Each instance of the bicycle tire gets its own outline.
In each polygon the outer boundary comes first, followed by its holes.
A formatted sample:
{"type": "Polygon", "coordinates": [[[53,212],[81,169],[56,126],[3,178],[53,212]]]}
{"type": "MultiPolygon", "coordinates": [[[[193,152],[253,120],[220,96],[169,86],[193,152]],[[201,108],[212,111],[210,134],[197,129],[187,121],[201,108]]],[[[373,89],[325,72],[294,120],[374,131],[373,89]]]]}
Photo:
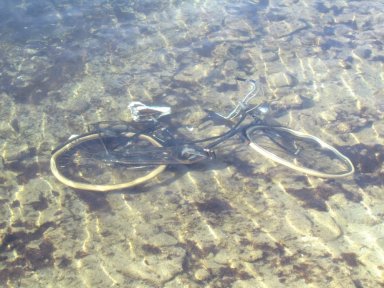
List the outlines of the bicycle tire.
{"type": "Polygon", "coordinates": [[[120,163],[106,162],[108,155],[108,149],[111,149],[112,145],[121,142],[133,141],[132,145],[135,147],[147,146],[158,147],[163,147],[160,143],[150,136],[142,134],[137,135],[131,132],[127,132],[114,136],[103,136],[99,133],[92,133],[74,138],[55,150],[52,154],[50,161],[50,167],[53,174],[59,181],[68,186],[76,189],[100,192],[105,192],[133,187],[148,181],[163,172],[167,165],[158,164],[150,165],[133,164],[129,165],[125,165],[120,163]]]}
{"type": "Polygon", "coordinates": [[[250,147],[265,157],[285,166],[308,175],[324,178],[339,178],[348,176],[354,173],[354,167],[349,158],[348,158],[335,148],[322,140],[312,135],[293,130],[285,127],[258,125],[249,127],[245,132],[246,136],[250,142],[250,147]]]}

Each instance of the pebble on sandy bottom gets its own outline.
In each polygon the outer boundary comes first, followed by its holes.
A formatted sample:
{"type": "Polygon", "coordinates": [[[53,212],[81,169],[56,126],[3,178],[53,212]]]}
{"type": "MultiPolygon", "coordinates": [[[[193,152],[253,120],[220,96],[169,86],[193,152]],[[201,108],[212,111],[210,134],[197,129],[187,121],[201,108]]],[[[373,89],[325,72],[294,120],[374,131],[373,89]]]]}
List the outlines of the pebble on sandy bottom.
{"type": "Polygon", "coordinates": [[[297,94],[288,94],[278,100],[276,104],[274,103],[276,106],[276,108],[283,108],[287,110],[292,109],[299,109],[305,104],[303,98],[302,98],[297,94]]]}
{"type": "Polygon", "coordinates": [[[225,250],[221,250],[215,255],[214,260],[217,263],[222,264],[226,264],[231,261],[231,260],[236,258],[236,255],[231,255],[231,253],[229,251],[225,250]]]}
{"type": "Polygon", "coordinates": [[[168,234],[164,233],[158,233],[150,238],[148,242],[149,243],[153,243],[157,246],[173,246],[177,244],[178,243],[177,239],[176,239],[168,234]]]}
{"type": "MultiPolygon", "coordinates": [[[[12,139],[7,141],[7,145],[3,151],[3,157],[6,162],[19,161],[22,159],[28,159],[28,158],[31,153],[29,147],[27,143],[20,143],[21,141],[18,143],[12,139]]],[[[1,133],[4,130],[0,130],[1,133]]],[[[8,134],[4,134],[2,135],[6,135],[8,134]]]]}
{"type": "Polygon", "coordinates": [[[260,285],[260,282],[258,280],[254,279],[249,279],[247,280],[238,280],[232,284],[234,285],[230,286],[233,288],[255,288],[264,286],[265,285],[260,285]]]}
{"type": "Polygon", "coordinates": [[[270,33],[273,37],[280,38],[287,36],[290,34],[295,33],[295,32],[305,28],[306,24],[304,22],[293,19],[292,20],[291,18],[289,22],[285,21],[271,22],[269,26],[270,33]]]}
{"type": "Polygon", "coordinates": [[[211,274],[205,269],[201,269],[203,268],[196,270],[194,275],[196,279],[196,280],[201,281],[203,281],[209,278],[211,274]]]}
{"type": "Polygon", "coordinates": [[[311,213],[313,217],[313,222],[314,222],[312,231],[312,235],[316,237],[318,237],[324,240],[325,241],[331,241],[337,239],[342,233],[341,229],[339,226],[331,216],[327,213],[316,211],[311,211],[311,213]]]}
{"type": "Polygon", "coordinates": [[[134,258],[128,256],[126,259],[122,259],[122,255],[116,259],[110,259],[116,263],[116,268],[123,273],[139,279],[149,281],[157,285],[168,281],[184,270],[182,266],[186,253],[182,248],[176,247],[164,247],[158,250],[154,249],[152,254],[148,253],[145,255],[138,255],[134,258]]]}
{"type": "Polygon", "coordinates": [[[271,85],[271,86],[276,88],[289,86],[290,87],[295,85],[296,79],[291,75],[287,73],[283,72],[279,72],[269,75],[269,76],[267,80],[271,85]]]}
{"type": "Polygon", "coordinates": [[[286,220],[287,222],[293,230],[297,233],[299,233],[304,236],[305,235],[310,235],[311,233],[312,225],[311,221],[307,218],[307,216],[302,213],[296,211],[288,210],[286,216],[286,220]]]}
{"type": "Polygon", "coordinates": [[[177,81],[191,82],[191,80],[197,81],[202,78],[206,76],[207,72],[208,70],[209,72],[209,66],[203,63],[202,63],[191,66],[190,66],[186,68],[180,73],[175,75],[174,79],[177,81]]]}
{"type": "Polygon", "coordinates": [[[254,262],[258,260],[262,259],[263,255],[263,251],[261,250],[253,250],[251,251],[247,251],[241,254],[241,259],[247,262],[254,262]]]}
{"type": "Polygon", "coordinates": [[[313,236],[318,237],[324,240],[329,241],[335,239],[341,235],[341,231],[339,226],[335,222],[329,215],[323,212],[314,211],[310,211],[311,217],[309,217],[301,213],[295,212],[291,212],[287,213],[286,218],[287,221],[294,230],[304,236],[313,236]]]}

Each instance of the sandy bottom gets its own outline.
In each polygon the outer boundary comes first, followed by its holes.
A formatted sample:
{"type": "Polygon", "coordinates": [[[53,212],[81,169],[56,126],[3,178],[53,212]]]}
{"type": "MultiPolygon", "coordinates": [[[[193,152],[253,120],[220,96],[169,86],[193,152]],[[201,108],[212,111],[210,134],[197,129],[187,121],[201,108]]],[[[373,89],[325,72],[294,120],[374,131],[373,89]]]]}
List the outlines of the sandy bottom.
{"type": "Polygon", "coordinates": [[[384,285],[384,192],[383,188],[384,130],[384,53],[382,47],[384,5],[371,1],[325,1],[315,4],[310,1],[239,1],[235,4],[217,1],[196,1],[192,4],[145,1],[125,7],[117,1],[108,1],[77,9],[64,2],[56,7],[47,6],[42,16],[30,7],[8,8],[22,15],[31,38],[21,45],[15,31],[2,31],[2,37],[15,37],[0,42],[2,75],[0,102],[0,282],[7,287],[325,287],[379,287],[384,285]],[[355,164],[356,174],[344,179],[330,180],[304,176],[264,159],[236,138],[216,150],[218,159],[190,166],[170,167],[157,178],[143,186],[106,194],[74,190],[58,182],[48,169],[51,150],[71,135],[84,133],[89,123],[105,120],[129,120],[127,105],[133,100],[172,106],[181,130],[196,137],[217,134],[223,127],[198,127],[204,108],[227,112],[245,90],[234,81],[235,76],[259,79],[265,84],[265,94],[260,101],[272,101],[278,121],[294,129],[313,134],[340,148],[355,164]],[[33,21],[37,18],[50,25],[45,38],[40,35],[33,21]]]}

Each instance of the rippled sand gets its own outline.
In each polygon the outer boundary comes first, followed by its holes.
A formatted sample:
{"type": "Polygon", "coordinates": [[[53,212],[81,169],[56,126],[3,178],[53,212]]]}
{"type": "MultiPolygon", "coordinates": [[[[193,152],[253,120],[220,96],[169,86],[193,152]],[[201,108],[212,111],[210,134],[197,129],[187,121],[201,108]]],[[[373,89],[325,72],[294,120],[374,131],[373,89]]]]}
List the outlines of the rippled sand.
{"type": "Polygon", "coordinates": [[[0,282],[7,287],[326,287],[378,287],[384,285],[383,167],[384,151],[384,84],[382,40],[384,5],[371,1],[322,1],[239,1],[234,4],[217,1],[148,1],[132,2],[128,7],[117,1],[97,1],[93,4],[63,2],[59,4],[3,4],[2,27],[0,31],[1,62],[0,135],[0,282]],[[203,107],[226,112],[244,90],[233,80],[236,76],[260,79],[265,83],[266,93],[261,101],[273,101],[280,122],[294,129],[311,133],[337,146],[353,160],[357,171],[353,177],[337,180],[326,180],[304,176],[266,160],[235,139],[217,149],[217,160],[191,166],[171,167],[152,182],[137,188],[105,194],[74,190],[59,183],[49,172],[50,151],[71,135],[85,132],[89,123],[105,120],[129,120],[127,105],[133,100],[174,106],[175,122],[195,129],[191,132],[195,137],[218,133],[223,127],[198,127],[203,107]]]}

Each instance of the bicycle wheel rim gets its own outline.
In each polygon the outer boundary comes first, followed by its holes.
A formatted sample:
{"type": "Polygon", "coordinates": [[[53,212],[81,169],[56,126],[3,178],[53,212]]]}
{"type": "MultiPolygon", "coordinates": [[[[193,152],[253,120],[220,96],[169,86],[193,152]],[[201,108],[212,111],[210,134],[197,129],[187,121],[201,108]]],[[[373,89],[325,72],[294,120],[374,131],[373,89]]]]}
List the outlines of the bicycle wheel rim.
{"type": "MultiPolygon", "coordinates": [[[[71,168],[69,167],[65,167],[61,162],[66,160],[66,157],[70,157],[69,162],[77,160],[72,156],[82,149],[82,146],[87,145],[96,141],[102,143],[100,133],[95,133],[76,138],[72,141],[70,141],[62,146],[53,153],[50,160],[50,167],[53,174],[59,181],[68,186],[76,189],[100,192],[105,192],[133,187],[148,181],[164,171],[167,165],[157,165],[147,166],[146,172],[137,171],[141,175],[134,178],[125,180],[118,183],[98,183],[96,182],[92,183],[92,179],[82,179],[81,171],[75,172],[79,175],[73,175],[74,177],[69,176],[68,172],[64,172],[64,168],[71,168]]],[[[134,138],[147,144],[157,147],[163,147],[160,143],[151,137],[146,135],[138,135],[134,138]]],[[[131,138],[136,134],[128,132],[117,137],[131,138]]],[[[100,166],[105,165],[99,161],[92,159],[93,163],[98,163],[100,166]]],[[[119,168],[124,169],[128,169],[121,164],[116,170],[119,168]]],[[[129,167],[133,172],[136,167],[129,167]]],[[[108,138],[115,138],[113,137],[105,137],[108,138]]]]}
{"type": "Polygon", "coordinates": [[[335,148],[322,140],[312,135],[293,130],[285,127],[274,127],[259,125],[250,127],[246,131],[246,135],[250,143],[250,147],[265,157],[285,166],[308,175],[324,178],[339,178],[348,176],[354,173],[354,167],[350,159],[344,155],[335,148]],[[278,138],[289,138],[290,143],[294,143],[299,147],[298,154],[293,154],[286,151],[286,149],[271,137],[272,133],[278,138]]]}

